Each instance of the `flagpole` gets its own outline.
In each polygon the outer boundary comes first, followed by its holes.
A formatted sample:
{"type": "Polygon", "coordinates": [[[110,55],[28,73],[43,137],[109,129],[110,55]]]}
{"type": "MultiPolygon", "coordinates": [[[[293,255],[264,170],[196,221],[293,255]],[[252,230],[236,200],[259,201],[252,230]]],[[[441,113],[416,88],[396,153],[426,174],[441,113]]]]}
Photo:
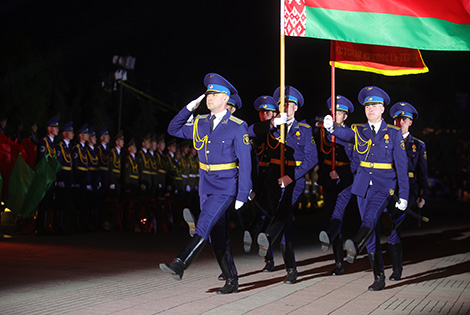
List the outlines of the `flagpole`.
{"type": "MultiPolygon", "coordinates": [[[[335,84],[335,63],[334,58],[331,58],[331,110],[331,114],[333,121],[334,124],[336,120],[336,105],[335,84]]],[[[335,158],[335,136],[331,135],[332,151],[331,149],[332,172],[333,170],[334,172],[336,163],[335,158]]],[[[332,52],[332,56],[335,52],[332,50],[335,48],[334,41],[332,41],[331,46],[332,52]]]]}
{"type": "MultiPolygon", "coordinates": [[[[285,37],[284,30],[285,22],[284,20],[285,0],[280,0],[281,5],[280,30],[280,109],[280,113],[285,113],[285,37]]],[[[285,142],[285,131],[286,125],[282,124],[280,127],[280,177],[284,176],[285,172],[284,162],[285,158],[285,152],[284,148],[285,142]]]]}

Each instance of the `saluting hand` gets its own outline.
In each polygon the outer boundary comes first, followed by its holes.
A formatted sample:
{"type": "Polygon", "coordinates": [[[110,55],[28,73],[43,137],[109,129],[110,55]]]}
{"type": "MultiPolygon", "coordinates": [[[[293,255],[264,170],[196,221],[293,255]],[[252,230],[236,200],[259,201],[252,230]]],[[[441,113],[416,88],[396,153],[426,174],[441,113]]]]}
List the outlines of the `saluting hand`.
{"type": "Polygon", "coordinates": [[[398,202],[396,202],[395,207],[402,211],[405,211],[407,207],[408,202],[407,201],[406,199],[400,198],[398,202]]]}
{"type": "Polygon", "coordinates": [[[205,96],[205,94],[200,95],[197,99],[193,100],[186,105],[186,108],[190,111],[192,112],[193,111],[199,106],[202,100],[205,96]]]}

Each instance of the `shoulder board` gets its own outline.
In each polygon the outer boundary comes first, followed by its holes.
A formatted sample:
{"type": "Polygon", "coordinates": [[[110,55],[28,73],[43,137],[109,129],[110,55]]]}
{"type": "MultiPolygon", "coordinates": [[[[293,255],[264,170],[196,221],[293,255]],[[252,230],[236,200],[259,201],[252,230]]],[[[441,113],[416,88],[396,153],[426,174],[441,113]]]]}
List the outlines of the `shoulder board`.
{"type": "Polygon", "coordinates": [[[397,130],[400,130],[400,128],[394,125],[388,124],[387,123],[387,127],[397,130]]]}
{"type": "Polygon", "coordinates": [[[208,117],[209,115],[210,114],[206,114],[202,115],[198,115],[197,114],[196,119],[204,119],[208,117]]]}
{"type": "Polygon", "coordinates": [[[421,140],[417,138],[413,137],[413,141],[414,140],[422,144],[425,144],[424,141],[421,140]]]}
{"type": "Polygon", "coordinates": [[[231,115],[229,119],[230,120],[240,125],[241,124],[245,122],[243,120],[236,117],[232,115],[231,115]]]}
{"type": "Polygon", "coordinates": [[[354,123],[356,124],[352,124],[351,127],[351,128],[355,126],[361,127],[365,127],[365,124],[361,123],[354,123]]]}
{"type": "Polygon", "coordinates": [[[307,128],[311,128],[311,126],[309,124],[305,123],[300,123],[299,121],[299,126],[302,126],[307,128]]]}

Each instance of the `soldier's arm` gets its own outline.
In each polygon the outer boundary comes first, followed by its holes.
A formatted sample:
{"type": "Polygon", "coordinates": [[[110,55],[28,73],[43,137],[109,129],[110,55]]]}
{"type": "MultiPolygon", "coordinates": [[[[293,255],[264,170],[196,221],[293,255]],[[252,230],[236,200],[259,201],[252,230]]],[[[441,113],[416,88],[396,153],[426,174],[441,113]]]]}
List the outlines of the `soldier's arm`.
{"type": "Polygon", "coordinates": [[[393,137],[393,155],[395,167],[397,173],[399,192],[399,196],[400,198],[408,200],[409,194],[409,188],[408,165],[408,158],[405,149],[404,141],[401,135],[401,131],[397,130],[395,137],[393,137]]]}
{"type": "Polygon", "coordinates": [[[187,122],[192,113],[185,106],[170,122],[167,130],[170,135],[181,138],[188,139],[193,139],[193,123],[192,121],[188,123],[187,122]]]}
{"type": "Polygon", "coordinates": [[[426,146],[424,142],[421,142],[422,145],[420,149],[416,173],[419,188],[419,192],[418,197],[422,197],[426,196],[427,192],[427,187],[428,177],[427,172],[428,166],[427,157],[426,146]]]}
{"type": "Polygon", "coordinates": [[[238,193],[236,199],[242,202],[248,202],[248,196],[252,188],[251,173],[252,166],[251,161],[251,147],[248,134],[247,125],[244,121],[237,129],[235,139],[235,151],[238,159],[239,165],[238,193]]]}
{"type": "Polygon", "coordinates": [[[304,159],[300,166],[295,167],[295,180],[299,179],[309,172],[314,166],[318,164],[318,154],[316,144],[312,134],[312,128],[311,127],[307,128],[304,128],[304,159]]]}

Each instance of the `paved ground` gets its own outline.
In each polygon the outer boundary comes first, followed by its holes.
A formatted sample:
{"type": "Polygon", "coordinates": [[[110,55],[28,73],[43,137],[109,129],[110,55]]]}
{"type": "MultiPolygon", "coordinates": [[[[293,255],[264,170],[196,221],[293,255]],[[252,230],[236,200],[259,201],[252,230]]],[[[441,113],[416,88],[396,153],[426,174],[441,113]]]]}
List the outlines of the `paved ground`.
{"type": "MultiPolygon", "coordinates": [[[[240,277],[240,293],[221,296],[214,291],[224,284],[216,279],[220,272],[209,245],[185,273],[182,281],[176,281],[159,270],[158,264],[173,258],[189,238],[186,231],[174,231],[169,234],[142,234],[111,232],[53,236],[18,235],[0,240],[0,314],[247,314],[470,314],[470,205],[436,201],[426,212],[432,221],[418,228],[415,220],[408,220],[404,233],[404,267],[403,280],[396,282],[387,281],[385,290],[378,292],[368,292],[367,288],[373,281],[367,257],[362,256],[352,265],[347,265],[346,276],[328,276],[333,268],[331,252],[324,253],[319,250],[318,233],[325,215],[320,212],[297,214],[295,226],[298,240],[296,250],[299,274],[298,284],[282,284],[285,273],[279,251],[275,251],[276,270],[271,273],[259,272],[264,265],[254,247],[249,255],[242,251],[242,231],[236,227],[232,232],[234,253],[240,277]]],[[[390,260],[385,252],[386,276],[391,275],[390,260]]]]}

